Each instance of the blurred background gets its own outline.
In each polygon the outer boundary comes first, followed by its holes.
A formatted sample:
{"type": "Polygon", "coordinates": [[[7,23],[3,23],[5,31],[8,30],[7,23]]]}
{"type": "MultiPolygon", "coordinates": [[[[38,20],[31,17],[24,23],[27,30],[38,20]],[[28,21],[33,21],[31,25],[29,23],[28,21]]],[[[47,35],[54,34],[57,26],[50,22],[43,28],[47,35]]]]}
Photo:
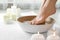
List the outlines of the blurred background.
{"type": "MultiPolygon", "coordinates": [[[[17,6],[17,7],[21,9],[23,13],[24,12],[31,11],[38,12],[39,9],[41,5],[42,1],[43,0],[0,0],[0,12],[4,11],[5,13],[6,11],[6,9],[11,7],[13,4],[14,2],[17,6]]],[[[57,16],[60,12],[59,13],[60,9],[60,0],[58,0],[56,4],[57,12],[54,16],[56,19],[57,16]]]]}
{"type": "MultiPolygon", "coordinates": [[[[14,1],[17,6],[18,7],[22,9],[23,10],[38,10],[41,4],[42,0],[14,0],[16,1],[12,0],[0,0],[0,10],[6,10],[6,9],[11,7],[13,5],[14,1]]],[[[59,10],[60,8],[60,0],[58,0],[56,6],[59,10]]]]}

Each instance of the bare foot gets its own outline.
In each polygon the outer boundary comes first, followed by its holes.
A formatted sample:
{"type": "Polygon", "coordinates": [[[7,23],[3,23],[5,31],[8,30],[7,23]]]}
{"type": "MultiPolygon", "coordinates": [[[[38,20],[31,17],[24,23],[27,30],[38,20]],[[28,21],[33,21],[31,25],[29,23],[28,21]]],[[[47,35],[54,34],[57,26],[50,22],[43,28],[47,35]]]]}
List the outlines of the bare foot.
{"type": "Polygon", "coordinates": [[[39,15],[30,22],[31,24],[36,25],[42,23],[44,23],[46,18],[51,15],[55,13],[56,11],[56,6],[55,8],[56,0],[46,0],[45,4],[43,6],[40,11],[39,15]]]}

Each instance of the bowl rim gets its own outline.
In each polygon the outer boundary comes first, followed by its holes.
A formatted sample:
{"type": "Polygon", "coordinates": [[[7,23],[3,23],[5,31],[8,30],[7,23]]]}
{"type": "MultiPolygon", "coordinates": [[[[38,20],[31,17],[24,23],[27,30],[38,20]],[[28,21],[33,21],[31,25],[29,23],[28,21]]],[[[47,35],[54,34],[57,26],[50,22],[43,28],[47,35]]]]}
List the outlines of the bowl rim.
{"type": "MultiPolygon", "coordinates": [[[[35,16],[36,18],[36,15],[31,15],[29,16],[22,16],[17,19],[18,22],[22,24],[26,24],[24,23],[19,21],[20,18],[26,17],[35,16]]],[[[46,24],[50,24],[55,23],[55,22],[54,18],[50,17],[51,18],[54,20],[50,23],[44,23],[46,24]]],[[[42,25],[44,25],[43,23],[42,25]]],[[[35,24],[35,26],[36,26],[36,25],[35,24]]]]}

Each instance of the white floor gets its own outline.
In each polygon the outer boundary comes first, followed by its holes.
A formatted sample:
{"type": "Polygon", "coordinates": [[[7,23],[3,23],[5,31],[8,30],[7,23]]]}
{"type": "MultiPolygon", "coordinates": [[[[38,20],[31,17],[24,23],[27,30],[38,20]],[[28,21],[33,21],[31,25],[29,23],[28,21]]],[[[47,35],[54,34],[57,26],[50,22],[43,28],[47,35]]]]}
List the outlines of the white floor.
{"type": "MultiPolygon", "coordinates": [[[[27,33],[22,30],[20,25],[16,22],[13,24],[9,24],[9,25],[4,23],[3,16],[5,13],[5,11],[1,11],[3,12],[0,12],[1,13],[0,16],[0,40],[30,40],[32,34],[27,33]]],[[[60,9],[58,9],[56,13],[53,17],[53,18],[57,20],[58,13],[59,15],[60,13],[60,9]]],[[[24,14],[27,15],[29,14],[24,14]]],[[[24,15],[23,13],[22,15],[24,15]]],[[[60,27],[59,26],[59,28],[60,28],[60,27]]]]}

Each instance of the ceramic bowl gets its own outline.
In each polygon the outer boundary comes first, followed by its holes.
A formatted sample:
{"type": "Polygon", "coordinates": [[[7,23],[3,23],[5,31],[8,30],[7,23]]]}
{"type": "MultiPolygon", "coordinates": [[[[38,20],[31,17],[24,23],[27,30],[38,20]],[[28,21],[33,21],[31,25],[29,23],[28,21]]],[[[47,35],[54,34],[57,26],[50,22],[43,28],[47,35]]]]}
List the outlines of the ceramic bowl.
{"type": "Polygon", "coordinates": [[[24,17],[19,17],[18,20],[18,22],[20,26],[25,32],[34,33],[41,32],[39,33],[47,32],[53,25],[55,21],[52,17],[51,19],[51,22],[45,22],[41,24],[37,25],[32,25],[28,23],[25,23],[23,22],[30,21],[36,17],[37,16],[22,16],[24,17]]]}

